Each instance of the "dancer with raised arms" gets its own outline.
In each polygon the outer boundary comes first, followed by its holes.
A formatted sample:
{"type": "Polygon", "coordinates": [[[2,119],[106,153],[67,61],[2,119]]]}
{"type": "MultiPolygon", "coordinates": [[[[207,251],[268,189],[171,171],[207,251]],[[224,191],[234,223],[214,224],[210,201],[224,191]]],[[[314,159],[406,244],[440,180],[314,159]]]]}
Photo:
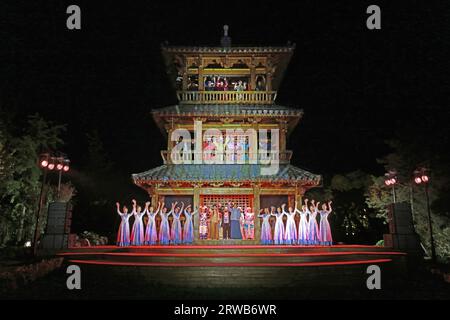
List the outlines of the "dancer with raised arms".
{"type": "Polygon", "coordinates": [[[134,214],[135,208],[133,204],[133,211],[130,213],[128,213],[128,208],[124,205],[121,213],[120,209],[120,205],[118,201],[116,204],[117,212],[121,218],[121,222],[119,228],[117,236],[117,242],[116,242],[118,246],[129,246],[130,244],[130,235],[129,218],[134,214]]]}
{"type": "Polygon", "coordinates": [[[269,220],[271,216],[271,215],[268,208],[263,208],[265,209],[261,209],[261,213],[257,216],[263,219],[261,226],[261,244],[267,245],[272,244],[272,235],[271,228],[269,220]]]}
{"type": "Polygon", "coordinates": [[[170,231],[168,217],[174,210],[176,203],[172,203],[172,207],[170,212],[168,213],[167,214],[167,209],[163,203],[162,205],[162,209],[160,212],[161,220],[159,234],[159,244],[161,244],[165,245],[170,243],[170,231]]]}
{"type": "Polygon", "coordinates": [[[309,210],[308,209],[308,199],[305,199],[304,204],[301,211],[297,209],[297,202],[296,205],[296,210],[300,215],[300,217],[298,235],[299,244],[303,245],[307,245],[308,243],[308,222],[307,218],[309,210]]]}
{"type": "Polygon", "coordinates": [[[154,245],[157,243],[158,237],[155,218],[159,211],[161,206],[161,203],[159,203],[156,211],[153,211],[153,207],[147,208],[150,206],[150,202],[147,202],[146,205],[145,213],[146,213],[148,217],[148,221],[146,227],[144,242],[147,245],[154,245]]]}
{"type": "Polygon", "coordinates": [[[312,200],[311,203],[309,211],[308,230],[308,244],[312,245],[316,245],[319,244],[319,229],[317,221],[318,207],[320,202],[315,203],[315,200],[312,200]]]}
{"type": "Polygon", "coordinates": [[[181,209],[180,207],[176,207],[172,210],[170,214],[171,214],[173,218],[172,222],[171,235],[171,243],[177,245],[182,243],[182,231],[181,222],[180,217],[181,219],[181,213],[183,212],[184,206],[185,206],[183,202],[181,202],[181,209]]]}
{"type": "Polygon", "coordinates": [[[188,205],[185,210],[184,212],[185,218],[185,220],[183,228],[183,238],[182,242],[186,244],[192,244],[194,237],[193,221],[193,217],[197,212],[199,210],[196,210],[192,211],[191,206],[192,205],[188,205]]]}
{"type": "Polygon", "coordinates": [[[327,208],[327,204],[322,204],[322,210],[318,213],[320,213],[320,225],[319,234],[320,244],[323,245],[332,245],[332,239],[331,228],[328,219],[329,214],[333,211],[332,210],[331,205],[332,201],[328,201],[328,210],[327,208]]]}
{"type": "Polygon", "coordinates": [[[131,245],[136,246],[140,246],[144,244],[144,226],[143,219],[142,219],[146,211],[147,206],[143,212],[141,206],[137,206],[135,201],[133,198],[132,203],[133,201],[133,206],[135,209],[133,213],[134,215],[134,221],[131,234],[131,245]]]}
{"type": "Polygon", "coordinates": [[[287,216],[287,220],[284,239],[285,239],[285,244],[296,244],[297,242],[298,237],[297,232],[295,220],[295,216],[297,212],[297,210],[295,210],[291,207],[288,208],[288,212],[284,211],[284,206],[283,209],[283,214],[287,216]]]}
{"type": "Polygon", "coordinates": [[[285,229],[283,221],[284,211],[285,204],[282,204],[282,208],[278,207],[275,213],[270,214],[276,217],[276,219],[274,231],[274,244],[279,245],[284,244],[285,242],[285,229]]]}

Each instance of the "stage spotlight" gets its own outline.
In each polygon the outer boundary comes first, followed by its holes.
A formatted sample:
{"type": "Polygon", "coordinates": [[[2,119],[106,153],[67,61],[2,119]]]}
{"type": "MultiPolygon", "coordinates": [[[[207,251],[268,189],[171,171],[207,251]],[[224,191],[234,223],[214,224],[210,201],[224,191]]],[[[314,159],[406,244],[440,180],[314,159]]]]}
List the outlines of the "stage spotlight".
{"type": "Polygon", "coordinates": [[[44,168],[48,166],[48,164],[49,164],[47,160],[43,159],[45,160],[42,160],[40,164],[42,168],[43,167],[44,168]]]}
{"type": "Polygon", "coordinates": [[[62,170],[64,166],[62,165],[64,164],[58,163],[56,167],[56,169],[60,171],[61,170],[62,170]]]}
{"type": "Polygon", "coordinates": [[[50,170],[53,170],[55,168],[55,164],[53,163],[48,164],[48,167],[46,167],[50,170]]]}
{"type": "Polygon", "coordinates": [[[391,188],[392,190],[393,199],[393,203],[396,203],[396,196],[395,185],[398,183],[397,178],[397,174],[396,170],[390,170],[386,173],[385,174],[385,185],[391,188]]]}
{"type": "Polygon", "coordinates": [[[40,157],[40,161],[39,163],[42,168],[46,168],[48,166],[49,162],[49,155],[47,154],[41,154],[40,157]]]}
{"type": "Polygon", "coordinates": [[[69,165],[64,165],[63,170],[64,172],[68,172],[70,168],[69,165]]]}
{"type": "Polygon", "coordinates": [[[424,168],[419,168],[414,171],[414,181],[416,184],[425,183],[425,184],[429,182],[429,177],[427,173],[428,170],[424,168]]]}

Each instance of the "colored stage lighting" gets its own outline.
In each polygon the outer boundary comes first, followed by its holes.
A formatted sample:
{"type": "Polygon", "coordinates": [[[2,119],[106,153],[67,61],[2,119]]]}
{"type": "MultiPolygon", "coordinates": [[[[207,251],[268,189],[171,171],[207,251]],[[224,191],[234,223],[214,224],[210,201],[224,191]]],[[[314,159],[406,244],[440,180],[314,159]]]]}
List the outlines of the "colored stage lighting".
{"type": "Polygon", "coordinates": [[[47,160],[42,160],[40,164],[42,168],[43,167],[44,168],[48,166],[49,164],[47,160]]]}
{"type": "Polygon", "coordinates": [[[55,164],[53,163],[48,164],[48,167],[46,167],[50,170],[53,170],[55,168],[55,164]]]}
{"type": "Polygon", "coordinates": [[[422,181],[426,183],[429,181],[429,177],[427,175],[423,175],[421,178],[422,181]]]}
{"type": "Polygon", "coordinates": [[[64,165],[63,170],[65,172],[69,171],[70,168],[69,165],[64,165]]]}
{"type": "Polygon", "coordinates": [[[64,166],[60,163],[58,165],[57,163],[56,169],[60,171],[61,170],[62,170],[64,166]]]}
{"type": "Polygon", "coordinates": [[[416,177],[414,180],[416,184],[418,184],[422,183],[422,181],[421,177],[416,177]]]}

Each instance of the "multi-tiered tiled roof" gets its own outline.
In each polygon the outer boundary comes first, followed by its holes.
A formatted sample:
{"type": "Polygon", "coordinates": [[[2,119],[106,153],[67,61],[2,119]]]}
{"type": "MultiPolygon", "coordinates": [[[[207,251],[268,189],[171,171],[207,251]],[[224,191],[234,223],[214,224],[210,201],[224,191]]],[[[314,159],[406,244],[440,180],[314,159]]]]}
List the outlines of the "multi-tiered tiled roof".
{"type": "Polygon", "coordinates": [[[218,127],[220,131],[230,128],[251,128],[257,130],[264,128],[277,129],[280,133],[280,147],[276,159],[280,161],[278,173],[271,175],[262,175],[262,162],[239,164],[174,164],[170,157],[174,141],[168,140],[168,149],[161,152],[165,164],[132,176],[135,183],[141,186],[184,183],[192,184],[201,183],[223,183],[236,184],[269,183],[311,188],[320,184],[321,177],[289,164],[292,152],[286,149],[286,138],[303,116],[302,109],[275,104],[277,93],[285,71],[295,49],[295,45],[259,47],[233,46],[227,32],[229,28],[225,26],[221,46],[214,47],[198,46],[170,46],[164,43],[161,48],[170,81],[176,90],[178,104],[153,110],[152,115],[155,122],[164,134],[170,138],[173,130],[180,128],[193,131],[194,122],[199,120],[210,128],[218,127]]]}

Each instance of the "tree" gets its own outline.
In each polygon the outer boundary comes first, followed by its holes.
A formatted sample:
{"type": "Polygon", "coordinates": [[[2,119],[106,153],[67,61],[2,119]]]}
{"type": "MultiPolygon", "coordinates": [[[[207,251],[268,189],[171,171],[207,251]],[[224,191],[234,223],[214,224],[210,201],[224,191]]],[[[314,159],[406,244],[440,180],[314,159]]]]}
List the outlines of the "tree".
{"type": "MultiPolygon", "coordinates": [[[[37,204],[41,186],[42,172],[37,164],[41,152],[58,149],[63,143],[61,133],[65,130],[65,126],[56,125],[43,119],[38,115],[32,115],[19,125],[20,120],[14,119],[15,126],[6,120],[0,119],[0,195],[0,246],[7,243],[17,244],[27,240],[31,240],[36,221],[37,204]]],[[[50,201],[53,195],[51,191],[46,188],[50,201]]]]}
{"type": "MultiPolygon", "coordinates": [[[[443,262],[448,262],[450,258],[450,217],[448,208],[449,198],[449,156],[447,151],[449,139],[447,117],[427,111],[426,113],[419,113],[401,125],[399,124],[395,138],[386,142],[393,151],[378,161],[385,166],[386,171],[394,169],[398,172],[398,182],[396,186],[396,197],[398,202],[405,201],[411,205],[415,228],[425,248],[429,251],[430,243],[425,192],[422,185],[415,185],[413,181],[413,171],[420,166],[424,166],[430,169],[430,179],[429,190],[433,228],[437,255],[438,259],[443,262]]],[[[369,207],[375,209],[379,217],[386,219],[386,206],[392,202],[392,190],[384,185],[384,177],[372,177],[372,182],[366,193],[366,201],[369,207]]]]}

